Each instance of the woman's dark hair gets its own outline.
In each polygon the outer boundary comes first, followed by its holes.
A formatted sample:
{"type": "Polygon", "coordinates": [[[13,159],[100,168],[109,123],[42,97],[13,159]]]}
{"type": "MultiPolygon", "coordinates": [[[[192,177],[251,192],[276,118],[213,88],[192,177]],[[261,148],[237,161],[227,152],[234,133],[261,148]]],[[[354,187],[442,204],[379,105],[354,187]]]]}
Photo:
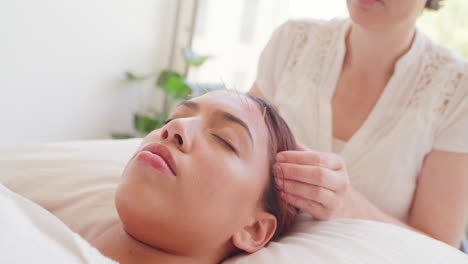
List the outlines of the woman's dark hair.
{"type": "Polygon", "coordinates": [[[277,227],[272,238],[274,240],[278,238],[288,231],[293,225],[298,214],[298,210],[289,204],[280,197],[278,187],[274,179],[273,166],[276,161],[276,154],[279,152],[291,150],[296,150],[297,147],[295,139],[288,125],[275,109],[268,103],[255,95],[249,93],[245,95],[257,104],[261,112],[264,116],[264,120],[267,126],[270,138],[269,139],[269,181],[265,190],[263,200],[266,210],[277,218],[277,227]]]}
{"type": "Polygon", "coordinates": [[[438,10],[442,7],[441,2],[444,0],[427,0],[426,3],[425,8],[429,10],[434,10],[434,11],[438,10]]]}

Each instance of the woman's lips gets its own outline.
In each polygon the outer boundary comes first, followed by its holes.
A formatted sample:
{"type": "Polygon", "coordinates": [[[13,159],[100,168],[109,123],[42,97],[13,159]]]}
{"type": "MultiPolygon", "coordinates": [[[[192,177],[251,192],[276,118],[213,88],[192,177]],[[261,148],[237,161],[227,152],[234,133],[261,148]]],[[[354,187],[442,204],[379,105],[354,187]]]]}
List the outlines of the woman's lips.
{"type": "Polygon", "coordinates": [[[144,151],[139,152],[136,157],[137,160],[145,164],[150,166],[155,169],[162,171],[175,176],[174,174],[162,157],[156,154],[144,150],[144,151]]]}
{"type": "Polygon", "coordinates": [[[379,2],[381,2],[381,0],[359,0],[360,3],[365,4],[373,4],[379,2]]]}
{"type": "Polygon", "coordinates": [[[137,154],[136,159],[145,163],[156,169],[167,172],[175,176],[176,176],[176,169],[174,160],[169,150],[166,146],[159,143],[153,143],[146,146],[137,154]]]}

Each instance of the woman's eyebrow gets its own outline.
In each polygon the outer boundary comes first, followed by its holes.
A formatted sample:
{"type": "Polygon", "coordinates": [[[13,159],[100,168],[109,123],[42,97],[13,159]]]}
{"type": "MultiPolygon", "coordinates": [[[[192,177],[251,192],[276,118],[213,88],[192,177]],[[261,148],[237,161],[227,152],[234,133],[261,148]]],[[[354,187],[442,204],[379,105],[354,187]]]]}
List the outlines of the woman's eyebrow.
{"type": "Polygon", "coordinates": [[[253,138],[250,130],[248,126],[244,121],[228,112],[218,110],[218,111],[215,112],[215,116],[218,118],[223,120],[226,121],[238,124],[244,128],[247,133],[252,144],[253,144],[253,138]]]}
{"type": "MultiPolygon", "coordinates": [[[[244,121],[230,113],[223,111],[217,110],[214,114],[215,117],[224,121],[230,122],[238,124],[244,128],[247,133],[252,144],[253,146],[253,138],[250,130],[248,126],[244,121]]],[[[184,106],[188,108],[189,108],[195,112],[197,112],[201,109],[199,104],[192,101],[184,101],[179,104],[179,106],[184,106]]]]}
{"type": "Polygon", "coordinates": [[[191,101],[184,101],[180,103],[179,106],[184,106],[189,108],[196,112],[198,112],[200,108],[199,104],[191,101]]]}

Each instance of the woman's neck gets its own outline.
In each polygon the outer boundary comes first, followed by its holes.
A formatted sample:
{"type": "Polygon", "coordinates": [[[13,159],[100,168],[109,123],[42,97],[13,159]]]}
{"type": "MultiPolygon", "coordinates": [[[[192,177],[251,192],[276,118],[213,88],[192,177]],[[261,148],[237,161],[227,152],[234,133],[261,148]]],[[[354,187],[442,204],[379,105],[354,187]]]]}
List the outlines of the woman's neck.
{"type": "Polygon", "coordinates": [[[119,224],[110,229],[93,241],[91,243],[104,255],[123,264],[131,264],[136,263],[140,264],[153,263],[177,264],[182,263],[197,264],[216,263],[216,261],[210,261],[206,259],[187,256],[183,256],[169,253],[147,245],[133,238],[124,230],[123,226],[119,224]]]}
{"type": "Polygon", "coordinates": [[[401,25],[393,28],[384,30],[380,29],[366,29],[357,24],[352,24],[346,40],[347,53],[345,59],[345,66],[353,70],[356,74],[371,75],[378,73],[383,74],[389,77],[393,74],[395,65],[399,58],[405,54],[411,47],[415,34],[415,26],[405,26],[401,25]]]}

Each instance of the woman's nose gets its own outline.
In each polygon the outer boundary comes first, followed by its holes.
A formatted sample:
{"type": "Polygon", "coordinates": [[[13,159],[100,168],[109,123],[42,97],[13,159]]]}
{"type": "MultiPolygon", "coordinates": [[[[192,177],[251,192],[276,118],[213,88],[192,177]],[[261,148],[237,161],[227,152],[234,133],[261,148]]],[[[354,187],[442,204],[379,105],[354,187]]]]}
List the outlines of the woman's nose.
{"type": "Polygon", "coordinates": [[[186,153],[190,151],[192,142],[189,130],[186,125],[182,122],[178,120],[174,120],[165,126],[164,126],[161,132],[161,137],[163,141],[169,142],[173,144],[181,151],[186,153]]]}

